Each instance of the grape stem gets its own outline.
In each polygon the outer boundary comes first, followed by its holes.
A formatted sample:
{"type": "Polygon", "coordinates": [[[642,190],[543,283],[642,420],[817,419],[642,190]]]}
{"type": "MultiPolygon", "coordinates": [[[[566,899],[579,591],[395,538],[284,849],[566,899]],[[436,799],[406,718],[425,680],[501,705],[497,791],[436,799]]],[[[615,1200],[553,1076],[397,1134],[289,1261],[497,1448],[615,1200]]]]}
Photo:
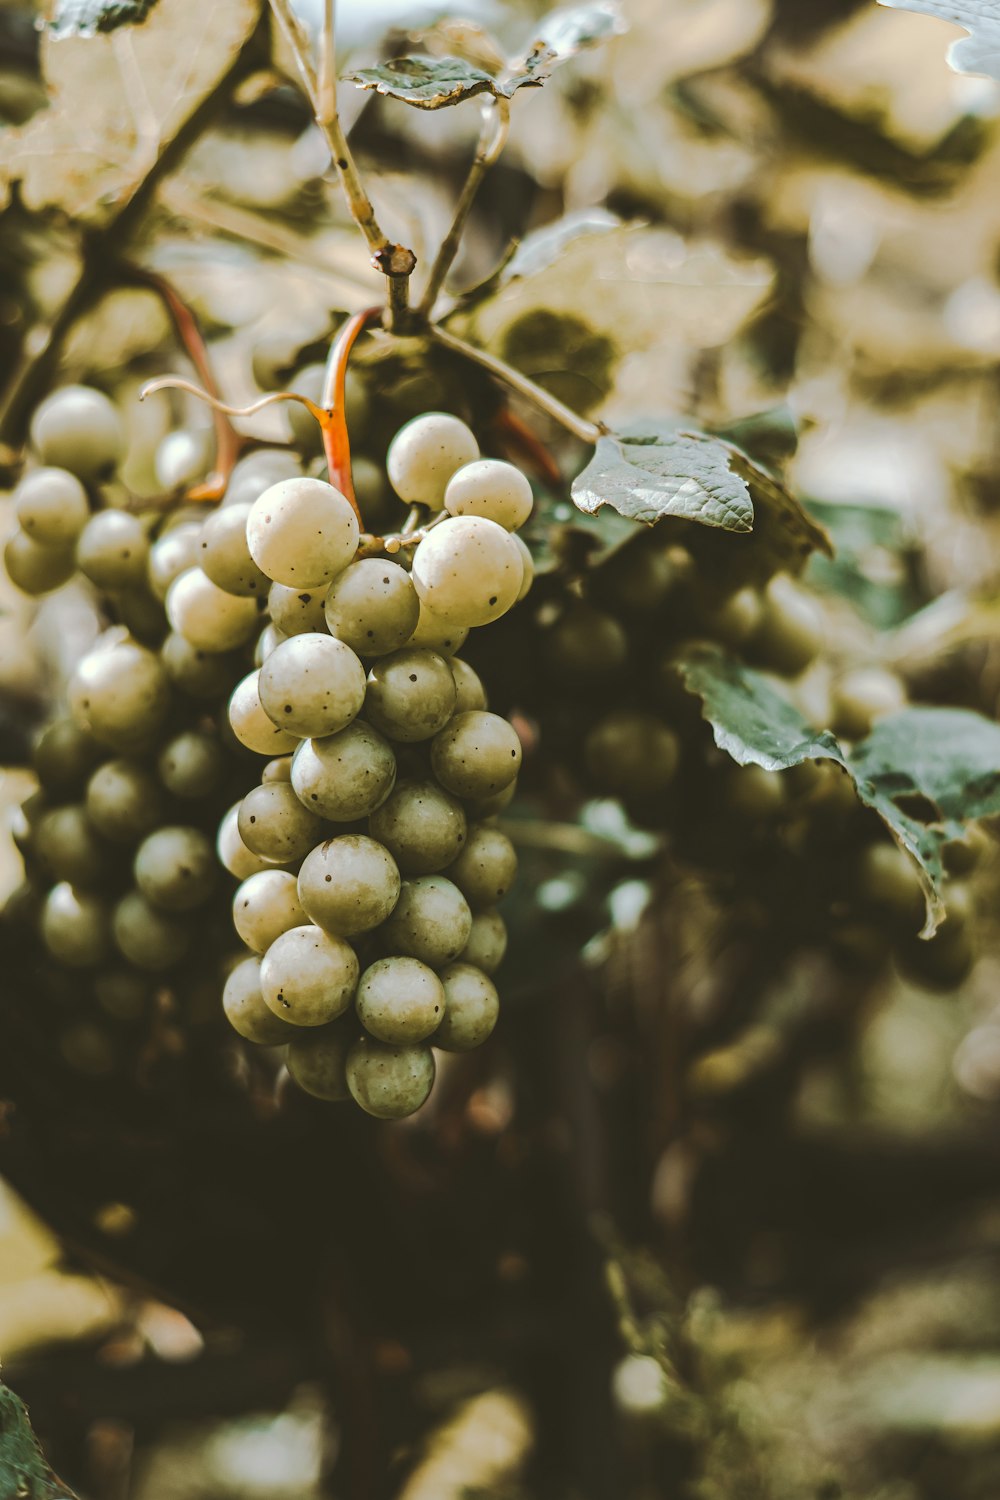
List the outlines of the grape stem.
{"type": "Polygon", "coordinates": [[[429,319],[438,295],[459,248],[466,221],[483,178],[502,153],[508,139],[510,120],[510,99],[499,98],[484,105],[484,122],[474,158],[459,197],[452,223],[437,252],[419,308],[421,318],[429,319]]]}
{"type": "Polygon", "coordinates": [[[325,368],[321,397],[323,409],[319,414],[330,482],[350,501],[362,529],[364,524],[353,486],[349,435],[346,417],[346,378],[349,356],[357,339],[365,328],[381,319],[381,307],[371,307],[355,314],[347,320],[330,349],[325,368]]]}

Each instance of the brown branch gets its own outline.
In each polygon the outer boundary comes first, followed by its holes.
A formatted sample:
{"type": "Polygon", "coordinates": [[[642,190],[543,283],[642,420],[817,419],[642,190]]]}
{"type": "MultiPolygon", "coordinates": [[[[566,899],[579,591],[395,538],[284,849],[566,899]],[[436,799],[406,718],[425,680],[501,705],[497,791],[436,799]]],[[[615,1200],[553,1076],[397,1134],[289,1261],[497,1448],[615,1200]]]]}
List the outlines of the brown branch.
{"type": "Polygon", "coordinates": [[[318,413],[321,426],[330,482],[350,501],[363,531],[364,523],[354,491],[351,466],[350,442],[346,414],[346,378],[349,356],[357,339],[367,326],[381,319],[382,308],[371,307],[355,314],[347,320],[330,349],[326,365],[321,398],[323,410],[318,413]]]}

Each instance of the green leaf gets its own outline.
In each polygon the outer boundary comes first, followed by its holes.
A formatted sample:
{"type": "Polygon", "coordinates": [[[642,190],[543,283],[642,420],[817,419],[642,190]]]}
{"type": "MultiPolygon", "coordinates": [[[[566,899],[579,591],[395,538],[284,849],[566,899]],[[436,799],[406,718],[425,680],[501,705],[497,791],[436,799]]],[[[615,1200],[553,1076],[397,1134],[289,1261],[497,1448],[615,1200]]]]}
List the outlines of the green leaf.
{"type": "Polygon", "coordinates": [[[524,63],[527,73],[547,73],[581,51],[603,43],[628,29],[617,0],[598,0],[598,3],[560,7],[542,20],[524,63]]]}
{"type": "Polygon", "coordinates": [[[21,1497],[25,1500],[77,1500],[73,1494],[52,1471],[45,1459],[30,1423],[25,1405],[10,1388],[0,1383],[0,1496],[21,1497]]]}
{"type": "Polygon", "coordinates": [[[808,500],[808,512],[831,534],[835,549],[833,557],[816,556],[810,564],[809,579],[814,586],[847,599],[863,617],[880,630],[891,629],[914,614],[922,602],[913,567],[912,544],[899,511],[885,507],[808,500]]]}
{"type": "Polygon", "coordinates": [[[1000,80],[1000,5],[997,0],[878,0],[883,5],[935,17],[963,28],[969,35],[952,43],[948,52],[948,62],[957,72],[981,74],[1000,80]]]}
{"type": "Polygon", "coordinates": [[[591,514],[608,505],[624,517],[652,524],[666,515],[685,517],[705,525],[740,532],[752,531],[754,510],[746,480],[731,465],[732,450],[719,439],[662,422],[650,422],[620,435],[600,438],[593,458],[573,483],[571,494],[578,509],[591,514]]]}
{"type": "Polygon", "coordinates": [[[534,275],[555,263],[568,245],[585,236],[598,235],[623,227],[623,221],[616,216],[600,209],[589,209],[571,213],[525,236],[499,271],[494,287],[504,286],[519,278],[534,275]]]}
{"type": "Polygon", "coordinates": [[[786,404],[770,408],[713,428],[713,432],[744,451],[758,463],[771,466],[779,465],[794,455],[798,445],[799,432],[794,414],[786,404]]]}
{"type": "Polygon", "coordinates": [[[346,75],[348,80],[365,89],[370,89],[422,109],[435,109],[455,105],[484,92],[496,95],[498,91],[495,79],[488,73],[459,58],[403,57],[386,61],[369,68],[360,69],[346,75]]]}
{"type": "Polygon", "coordinates": [[[88,37],[112,32],[122,26],[141,24],[156,4],[156,0],[58,0],[50,26],[53,36],[58,39],[74,36],[88,37]]]}

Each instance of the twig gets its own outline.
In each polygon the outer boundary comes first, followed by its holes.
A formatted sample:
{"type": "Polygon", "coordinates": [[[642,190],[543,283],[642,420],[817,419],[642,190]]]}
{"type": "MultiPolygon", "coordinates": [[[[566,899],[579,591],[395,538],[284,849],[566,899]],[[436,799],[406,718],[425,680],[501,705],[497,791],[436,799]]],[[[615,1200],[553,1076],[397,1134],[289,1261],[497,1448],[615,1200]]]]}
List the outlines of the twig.
{"type": "Polygon", "coordinates": [[[483,127],[472,164],[458,200],[453,220],[433,263],[419,309],[422,318],[429,318],[442,285],[458,251],[466,221],[483,178],[502,153],[509,134],[510,112],[510,100],[499,97],[492,105],[487,105],[483,127]]]}
{"type": "Polygon", "coordinates": [[[601,422],[594,423],[584,418],[507,363],[436,325],[430,325],[427,330],[432,340],[456,354],[477,364],[545,412],[583,442],[594,445],[610,430],[601,422]]]}

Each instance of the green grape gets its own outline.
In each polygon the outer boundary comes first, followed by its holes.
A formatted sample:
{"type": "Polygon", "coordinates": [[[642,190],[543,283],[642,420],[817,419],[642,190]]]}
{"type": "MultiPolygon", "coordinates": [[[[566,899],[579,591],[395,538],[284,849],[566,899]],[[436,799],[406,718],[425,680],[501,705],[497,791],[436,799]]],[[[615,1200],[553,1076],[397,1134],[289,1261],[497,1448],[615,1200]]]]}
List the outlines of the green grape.
{"type": "Polygon", "coordinates": [[[506,613],[516,601],[523,581],[523,565],[518,548],[504,528],[479,516],[450,517],[433,527],[421,541],[413,554],[412,579],[419,599],[441,619],[460,628],[486,625],[506,613]]]}
{"type": "Polygon", "coordinates": [[[325,620],[330,633],[363,657],[383,656],[404,646],[416,628],[420,610],[419,601],[410,576],[399,564],[374,558],[354,561],[330,586],[325,602],[325,620]]]}
{"type": "Polygon", "coordinates": [[[490,907],[505,896],[513,885],[517,871],[517,856],[511,840],[496,827],[480,824],[469,829],[464,848],[447,870],[448,876],[460,889],[474,912],[490,907]]]}
{"type": "Polygon", "coordinates": [[[583,602],[570,602],[547,632],[542,645],[544,662],[550,673],[580,681],[609,677],[624,670],[628,660],[629,646],[627,634],[616,618],[583,602]]]}
{"type": "Polygon", "coordinates": [[[397,903],[380,934],[384,947],[391,953],[413,957],[436,969],[453,962],[468,944],[472,923],[472,915],[466,899],[451,881],[440,875],[429,875],[403,881],[397,903]]]}
{"type": "Polygon", "coordinates": [[[251,504],[270,486],[282,480],[301,476],[302,466],[297,456],[286,449],[261,449],[252,451],[237,461],[229,480],[223,502],[223,508],[247,503],[251,504]]]}
{"type": "Polygon", "coordinates": [[[425,605],[421,604],[417,624],[407,644],[411,647],[432,650],[443,657],[452,657],[464,644],[468,635],[468,628],[460,628],[440,619],[425,605]]]}
{"type": "Polygon", "coordinates": [[[866,846],[857,862],[856,889],[863,899],[887,915],[904,930],[916,932],[922,924],[925,904],[923,891],[914,861],[901,847],[887,841],[878,841],[866,846]]]}
{"type": "Polygon", "coordinates": [[[33,414],[30,426],[31,442],[43,463],[67,469],[81,480],[88,481],[102,477],[113,469],[125,451],[125,430],[115,405],[100,391],[81,385],[68,385],[54,391],[42,401],[33,414]]]}
{"type": "Polygon", "coordinates": [[[322,820],[304,806],[289,783],[270,782],[252,789],[244,798],[238,814],[238,826],[241,839],[251,851],[274,863],[287,863],[303,858],[322,836],[322,820]]]}
{"type": "Polygon", "coordinates": [[[174,579],[184,572],[197,565],[202,523],[186,521],[172,527],[153,542],[149,550],[147,565],[147,581],[152,592],[157,599],[163,602],[174,579]]]}
{"type": "Polygon", "coordinates": [[[632,798],[654,796],[663,791],[673,780],[679,763],[680,749],[678,737],[655,716],[637,711],[620,710],[606,716],[587,733],[584,743],[584,756],[587,768],[596,785],[610,794],[632,798]]]}
{"type": "Polygon", "coordinates": [[[813,661],[823,646],[823,618],[816,601],[787,576],[779,575],[771,580],[765,592],[763,614],[760,624],[751,639],[754,655],[773,671],[788,676],[797,676],[813,661]]]}
{"type": "Polygon", "coordinates": [[[4,550],[4,563],[9,580],[22,592],[31,596],[37,596],[51,591],[65,584],[74,575],[76,564],[72,547],[60,550],[35,541],[22,530],[16,530],[7,540],[4,550]]]}
{"type": "Polygon", "coordinates": [[[157,768],[160,779],[170,794],[184,801],[200,799],[212,795],[221,785],[227,769],[227,758],[218,739],[208,733],[198,730],[187,730],[173,737],[165,746],[157,759],[157,768]]]}
{"type": "Polygon", "coordinates": [[[174,632],[167,636],[160,649],[160,659],[166,675],[175,686],[191,697],[199,699],[216,699],[228,692],[239,669],[236,659],[229,655],[205,650],[193,645],[181,634],[174,632]]]}
{"type": "Polygon", "coordinates": [[[283,755],[267,762],[261,771],[261,782],[265,784],[276,781],[290,783],[292,759],[291,755],[283,755]]]}
{"type": "Polygon", "coordinates": [[[328,583],[347,567],[356,553],[359,537],[358,519],[348,500],[330,484],[318,479],[302,477],[280,481],[268,489],[253,503],[247,522],[247,539],[251,556],[267,577],[286,586],[309,590],[328,583]]]}
{"type": "Polygon", "coordinates": [[[166,434],[158,444],[154,459],[154,470],[156,481],[164,490],[171,491],[185,489],[205,477],[212,467],[215,451],[214,429],[208,427],[177,429],[166,434]]]}
{"type": "Polygon", "coordinates": [[[404,649],[380,659],[369,672],[364,703],[366,718],[382,733],[396,741],[411,743],[429,739],[444,727],[454,712],[457,696],[455,679],[447,660],[432,651],[404,649]]]}
{"type": "Polygon", "coordinates": [[[41,934],[47,950],[58,962],[72,968],[89,968],[101,963],[107,955],[110,943],[110,927],[109,914],[104,902],[94,895],[76,890],[70,883],[63,881],[53,886],[46,896],[41,913],[41,934]]]}
{"type": "Polygon", "coordinates": [[[396,1045],[404,1045],[424,1040],[440,1025],[445,1007],[445,994],[441,981],[433,970],[418,960],[408,957],[389,957],[378,960],[363,972],[358,983],[355,1004],[358,1017],[368,1033],[380,1041],[396,1045]]]}
{"type": "Polygon", "coordinates": [[[255,644],[253,661],[255,667],[260,668],[277,645],[290,638],[272,624],[268,624],[261,632],[255,644]]]}
{"type": "Polygon", "coordinates": [[[158,646],[166,635],[167,629],[162,606],[145,584],[137,587],[123,590],[107,590],[107,598],[112,606],[118,623],[127,628],[132,635],[144,644],[158,646]]]}
{"type": "Polygon", "coordinates": [[[445,1014],[433,1043],[448,1052],[463,1052],[475,1049],[486,1041],[494,1029],[499,1014],[499,999],[495,986],[484,972],[465,962],[457,962],[442,970],[441,977],[446,999],[445,1014]]]}
{"type": "Polygon", "coordinates": [[[352,452],[352,480],[359,506],[369,531],[389,531],[402,521],[401,507],[389,484],[383,465],[364,455],[352,452]]]}
{"type": "Polygon", "coordinates": [[[150,548],[146,529],[138,517],[124,510],[108,509],[96,512],[89,518],[76,543],[76,562],[79,569],[96,587],[107,590],[117,590],[135,587],[146,580],[150,548]]]}
{"type": "Polygon", "coordinates": [[[497,523],[509,532],[515,531],[527,521],[533,508],[533,496],[530,483],[524,474],[513,465],[499,460],[481,459],[467,464],[453,474],[447,484],[444,494],[444,509],[454,516],[479,516],[497,523]]]}
{"type": "Polygon", "coordinates": [[[455,715],[475,710],[485,710],[488,705],[486,692],[478,673],[466,662],[454,656],[449,662],[456,688],[456,698],[454,708],[455,715]]]}
{"type": "Polygon", "coordinates": [[[296,877],[285,871],[272,869],[254,873],[240,885],[233,898],[233,922],[238,935],[247,947],[258,953],[263,953],[284,932],[307,923],[308,918],[299,901],[296,877]]]}
{"type": "Polygon", "coordinates": [[[515,777],[506,787],[488,797],[477,799],[466,799],[466,810],[468,818],[481,821],[494,817],[508,807],[515,797],[517,789],[517,778],[515,777]]]}
{"type": "Polygon", "coordinates": [[[369,823],[371,835],[387,848],[405,875],[431,874],[442,870],[453,862],[462,849],[466,838],[466,816],[461,804],[431,780],[399,782],[388,799],[371,816],[369,823]]]}
{"type": "Polygon", "coordinates": [[[483,910],[474,915],[469,939],[458,960],[460,964],[473,966],[489,975],[493,974],[504,958],[507,947],[507,929],[502,917],[495,910],[483,910]]]}
{"type": "Polygon", "coordinates": [[[530,591],[534,581],[535,571],[534,560],[530,550],[521,536],[512,533],[512,540],[520,557],[522,565],[522,581],[516,597],[515,603],[520,603],[530,591]]]}
{"type": "Polygon", "coordinates": [[[174,920],[152,906],[140,891],[132,891],[119,901],[112,915],[112,928],[115,944],[123,956],[138,968],[154,972],[166,970],[183,959],[190,944],[192,933],[190,924],[174,920]]]}
{"type": "Polygon", "coordinates": [[[389,446],[386,463],[389,480],[400,499],[409,504],[422,504],[433,510],[441,510],[447,484],[456,471],[479,458],[479,447],[474,435],[467,425],[455,416],[441,412],[427,412],[414,418],[398,431],[389,446]]]}
{"type": "Polygon", "coordinates": [[[335,1102],[350,1098],[346,1080],[346,1063],[348,1051],[356,1037],[356,1029],[345,1020],[318,1031],[303,1031],[299,1029],[289,1044],[286,1056],[286,1065],[290,1076],[302,1090],[319,1099],[335,1102]]]}
{"type": "Polygon", "coordinates": [[[520,769],[522,755],[520,742],[511,724],[498,715],[483,711],[471,711],[455,716],[433,740],[431,748],[431,763],[435,775],[443,787],[457,797],[476,799],[492,796],[513,781],[520,769]]]}
{"type": "Polygon", "coordinates": [[[14,493],[14,508],[20,526],[33,541],[48,548],[67,549],[74,545],[90,514],[89,502],[85,489],[76,476],[62,468],[42,467],[27,474],[18,485],[14,493]]]}
{"type": "Polygon", "coordinates": [[[379,1119],[399,1119],[413,1114],[427,1099],[433,1087],[435,1076],[434,1056],[429,1045],[394,1047],[365,1036],[355,1042],[348,1053],[346,1069],[347,1084],[352,1098],[367,1113],[379,1119]]]}
{"type": "Polygon", "coordinates": [[[304,806],[336,823],[355,822],[366,817],[384,802],[391,792],[396,778],[396,757],[387,741],[366,723],[356,720],[337,734],[303,741],[294,753],[291,776],[292,787],[304,806]]]}
{"type": "Polygon", "coordinates": [[[167,618],[172,629],[183,636],[193,646],[206,651],[226,652],[244,644],[253,634],[259,619],[257,601],[252,598],[233,595],[220,588],[198,567],[192,567],[175,578],[168,590],[165,602],[167,618]]]}
{"type": "Polygon", "coordinates": [[[864,739],[878,719],[900,711],[906,706],[907,698],[905,688],[898,675],[884,668],[871,667],[855,669],[844,674],[832,685],[832,726],[836,733],[852,740],[864,739]]]}
{"type": "Polygon", "coordinates": [[[86,788],[86,809],[90,821],[102,836],[116,843],[137,843],[162,822],[165,810],[163,793],[155,777],[147,767],[136,761],[119,758],[104,762],[91,776],[86,788]]]}
{"type": "Polygon", "coordinates": [[[786,800],[786,790],[782,773],[769,770],[753,765],[732,768],[727,778],[725,791],[727,804],[742,818],[748,821],[765,820],[775,815],[784,807],[786,800]]]}
{"type": "Polygon", "coordinates": [[[322,585],[312,590],[289,588],[281,584],[273,583],[268,593],[268,609],[272,623],[286,638],[307,632],[320,633],[326,630],[324,607],[326,589],[322,585]]]}
{"type": "Polygon", "coordinates": [[[652,544],[647,537],[641,537],[612,554],[592,575],[592,587],[595,596],[613,616],[648,617],[657,614],[663,607],[676,584],[676,575],[669,559],[662,549],[652,544]]]}
{"type": "Polygon", "coordinates": [[[360,660],[350,647],[326,634],[301,633],[279,644],[264,662],[259,675],[260,703],[272,723],[302,738],[321,737],[339,732],[355,718],[365,701],[365,672],[360,660]]]}
{"type": "Polygon", "coordinates": [[[168,677],[156,654],[133,640],[125,630],[114,628],[105,632],[77,664],[67,687],[68,704],[74,720],[103,744],[114,750],[126,753],[147,746],[162,727],[170,708],[170,689],[168,677]]]}
{"type": "Polygon", "coordinates": [[[236,803],[226,813],[220,822],[216,843],[216,851],[219,861],[230,874],[241,881],[255,873],[272,867],[272,862],[265,859],[247,847],[240,834],[238,822],[241,803],[236,803]]]}
{"type": "Polygon", "coordinates": [[[149,1009],[152,994],[149,980],[129,969],[122,969],[102,973],[94,978],[94,994],[100,1009],[114,1020],[125,1022],[141,1021],[149,1009]]]}
{"type": "Polygon", "coordinates": [[[233,691],[228,704],[228,721],[237,740],[247,748],[258,754],[272,756],[294,749],[299,744],[299,737],[285,728],[277,727],[265,711],[260,699],[260,669],[244,677],[233,691]]]}
{"type": "Polygon", "coordinates": [[[154,907],[170,912],[186,912],[204,904],[210,897],[216,885],[216,866],[211,841],[198,829],[180,826],[166,826],[158,829],[146,837],[137,850],[134,863],[134,875],[137,887],[154,907]]]}
{"type": "Polygon", "coordinates": [[[45,727],[34,747],[32,761],[41,787],[53,796],[71,795],[82,790],[91,772],[102,756],[101,748],[91,735],[77,725],[72,719],[64,717],[53,721],[45,727]]]}
{"type": "Polygon", "coordinates": [[[269,1046],[282,1045],[297,1034],[297,1028],[274,1014],[265,1003],[261,990],[260,977],[261,962],[257,957],[249,957],[236,964],[226,979],[222,998],[223,1010],[232,1028],[243,1038],[258,1045],[269,1046]]]}
{"type": "Polygon", "coordinates": [[[353,949],[347,942],[312,925],[304,925],[288,930],[275,940],[261,960],[260,981],[263,998],[274,1014],[298,1026],[318,1026],[334,1020],[348,1008],[353,998],[359,975],[359,964],[353,949]]]}
{"type": "Polygon", "coordinates": [[[748,586],[731,594],[709,619],[709,628],[713,637],[733,648],[738,647],[751,638],[762,622],[764,610],[762,596],[758,590],[748,586]]]}
{"type": "Polygon", "coordinates": [[[326,931],[342,937],[351,937],[381,925],[391,913],[399,897],[400,872],[392,856],[381,843],[362,835],[344,835],[318,844],[304,859],[298,875],[299,900],[309,918],[326,931]]]}
{"type": "Polygon", "coordinates": [[[227,505],[217,510],[204,522],[199,539],[196,560],[205,574],[219,587],[233,595],[266,598],[270,582],[250,556],[246,531],[251,504],[227,505]]]}
{"type": "Polygon", "coordinates": [[[41,865],[56,880],[66,880],[76,887],[100,886],[107,877],[110,867],[108,848],[91,822],[84,807],[78,804],[69,804],[43,812],[34,831],[33,850],[41,865]]]}

